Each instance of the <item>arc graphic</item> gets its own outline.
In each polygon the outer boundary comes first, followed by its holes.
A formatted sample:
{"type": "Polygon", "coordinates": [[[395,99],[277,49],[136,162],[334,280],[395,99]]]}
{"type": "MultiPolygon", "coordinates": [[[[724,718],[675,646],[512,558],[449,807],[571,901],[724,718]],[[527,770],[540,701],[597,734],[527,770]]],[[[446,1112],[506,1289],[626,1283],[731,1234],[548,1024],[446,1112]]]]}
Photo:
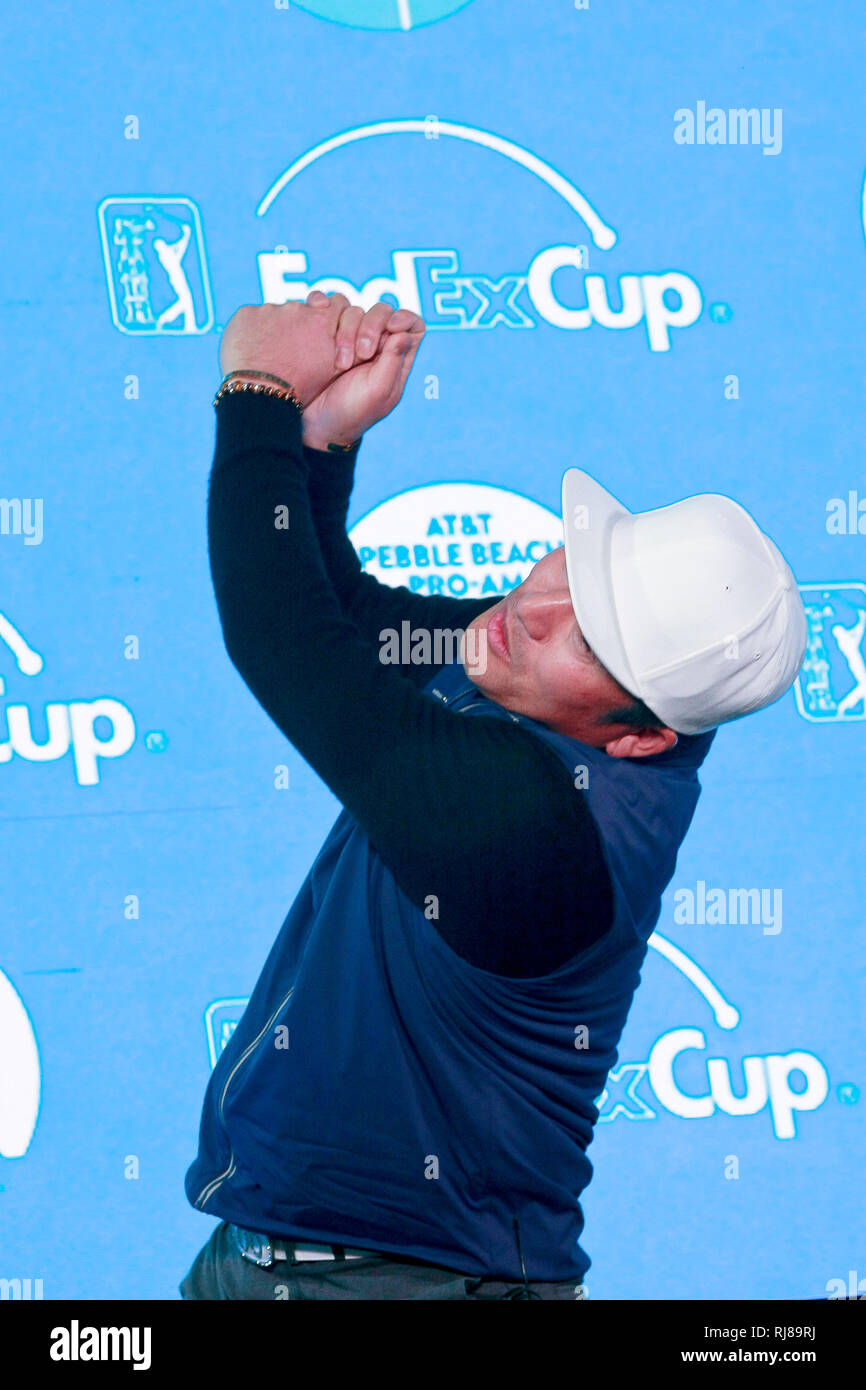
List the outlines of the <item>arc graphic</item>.
{"type": "Polygon", "coordinates": [[[728,1030],[735,1028],[740,1021],[740,1012],[730,1003],[697,963],[680,948],[655,930],[648,939],[648,944],[663,956],[689,980],[698,990],[712,1009],[715,1020],[719,1027],[728,1030]]]}
{"type": "Polygon", "coordinates": [[[4,614],[0,611],[0,638],[10,650],[15,659],[18,670],[23,674],[34,677],[42,671],[44,664],[42,655],[31,647],[22,635],[4,614]]]}
{"type": "MultiPolygon", "coordinates": [[[[445,136],[477,144],[509,159],[540,179],[564,200],[584,222],[596,247],[602,250],[610,250],[618,240],[616,230],[606,224],[579,189],[550,165],[528,150],[505,138],[472,126],[435,119],[436,136],[445,136]]],[[[407,118],[380,122],[348,129],[311,148],[290,165],[265,194],[256,211],[259,217],[264,216],[282,191],[304,170],[331,152],[346,145],[374,137],[396,134],[430,132],[430,119],[407,118]]]]}

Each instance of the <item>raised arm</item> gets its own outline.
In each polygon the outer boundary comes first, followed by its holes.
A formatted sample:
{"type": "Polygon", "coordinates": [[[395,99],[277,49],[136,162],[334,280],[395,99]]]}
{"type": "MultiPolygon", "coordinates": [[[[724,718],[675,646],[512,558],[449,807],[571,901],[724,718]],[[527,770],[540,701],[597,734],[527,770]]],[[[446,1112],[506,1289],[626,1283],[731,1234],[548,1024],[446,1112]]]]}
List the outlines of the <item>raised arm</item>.
{"type": "MultiPolygon", "coordinates": [[[[365,311],[354,305],[344,309],[337,324],[335,362],[347,370],[305,408],[302,423],[304,454],[309,469],[308,492],[322,559],[342,611],[351,618],[364,638],[378,646],[382,631],[401,631],[405,621],[413,630],[463,631],[478,614],[493,606],[491,600],[420,595],[403,586],[389,586],[365,571],[346,533],[347,513],[362,436],[395,407],[404,389],[409,370],[395,372],[381,370],[380,359],[391,334],[408,332],[420,342],[426,329],[422,318],[407,309],[396,310],[382,299],[365,311]]],[[[403,667],[404,674],[417,685],[426,684],[436,667],[414,664],[403,667]]],[[[329,297],[313,290],[306,303],[320,307],[329,297]]]]}
{"type": "MultiPolygon", "coordinates": [[[[412,592],[405,586],[393,587],[382,583],[374,575],[364,572],[358,555],[346,532],[347,511],[354,479],[354,453],[348,455],[321,452],[304,447],[304,455],[309,469],[308,494],[323,564],[343,613],[353,621],[363,637],[376,646],[381,646],[380,634],[387,630],[402,632],[401,624],[408,621],[411,631],[464,631],[476,616],[492,607],[493,600],[420,595],[412,592]]],[[[412,664],[401,668],[406,676],[419,686],[426,684],[436,668],[432,665],[412,664]]],[[[430,650],[440,650],[437,643],[430,650]]]]}
{"type": "MultiPolygon", "coordinates": [[[[464,958],[484,969],[517,976],[543,975],[586,948],[608,929],[612,916],[611,888],[597,830],[583,793],[574,788],[567,770],[546,745],[518,726],[492,719],[465,719],[420,691],[395,667],[381,664],[378,652],[342,612],[321,560],[310,508],[299,410],[289,401],[237,392],[217,406],[217,443],[208,497],[209,551],[214,588],[228,655],[260,704],[361,826],[411,901],[422,907],[432,894],[438,899],[439,917],[430,924],[464,958]],[[275,523],[287,513],[288,527],[275,523]]],[[[306,355],[301,366],[257,351],[256,334],[250,330],[242,359],[226,354],[224,371],[243,361],[293,380],[303,404],[310,362],[327,372],[320,344],[305,341],[306,355]]]]}

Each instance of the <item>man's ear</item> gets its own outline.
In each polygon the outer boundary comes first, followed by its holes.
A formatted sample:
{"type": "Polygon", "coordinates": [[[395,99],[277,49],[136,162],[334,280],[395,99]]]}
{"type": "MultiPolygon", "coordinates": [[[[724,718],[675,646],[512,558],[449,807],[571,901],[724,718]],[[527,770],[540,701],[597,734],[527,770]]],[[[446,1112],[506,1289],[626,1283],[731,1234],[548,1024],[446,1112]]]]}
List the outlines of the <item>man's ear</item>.
{"type": "Polygon", "coordinates": [[[666,726],[661,728],[641,728],[622,735],[608,742],[603,748],[608,755],[615,757],[644,757],[664,752],[676,745],[678,737],[675,731],[666,726]]]}

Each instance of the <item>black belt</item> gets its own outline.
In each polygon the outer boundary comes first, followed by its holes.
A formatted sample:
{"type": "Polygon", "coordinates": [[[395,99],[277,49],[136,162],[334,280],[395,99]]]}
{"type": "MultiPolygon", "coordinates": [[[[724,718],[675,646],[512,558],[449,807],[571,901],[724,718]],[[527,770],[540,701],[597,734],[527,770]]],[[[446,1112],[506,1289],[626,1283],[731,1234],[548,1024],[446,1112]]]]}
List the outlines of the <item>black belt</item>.
{"type": "Polygon", "coordinates": [[[336,1244],[295,1241],[288,1237],[270,1235],[252,1231],[232,1225],[232,1231],[236,1246],[242,1257],[263,1268],[270,1268],[276,1261],[312,1261],[354,1259],[378,1255],[382,1252],[352,1249],[336,1244]]]}

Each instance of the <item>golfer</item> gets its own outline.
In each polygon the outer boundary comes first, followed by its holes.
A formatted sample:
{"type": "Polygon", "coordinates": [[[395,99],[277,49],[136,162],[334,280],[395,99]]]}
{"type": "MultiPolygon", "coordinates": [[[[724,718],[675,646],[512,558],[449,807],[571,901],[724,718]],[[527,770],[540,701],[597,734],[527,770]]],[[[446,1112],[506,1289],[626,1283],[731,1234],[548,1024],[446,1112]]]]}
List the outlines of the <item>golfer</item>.
{"type": "MultiPolygon", "coordinates": [[[[769,705],[790,688],[805,652],[806,618],[793,575],[779,550],[738,503],[720,494],[697,495],[645,513],[630,512],[582,469],[568,468],[562,486],[564,539],[500,602],[417,595],[364,574],[345,528],[360,437],[398,403],[425,328],[419,316],[381,300],[365,311],[339,294],[312,293],[305,303],[240,308],[222,335],[208,522],[211,573],[227,653],[254,697],[343,806],[280,930],[244,1013],[210,1077],[204,1102],[198,1154],[185,1176],[188,1201],[219,1222],[180,1286],[184,1299],[572,1299],[585,1297],[580,1196],[593,1172],[586,1152],[655,922],[700,793],[698,772],[720,725],[769,705]],[[413,634],[461,633],[459,654],[444,663],[384,659],[387,637],[408,623],[413,634]]],[[[226,905],[246,931],[242,900],[226,905]]]]}

